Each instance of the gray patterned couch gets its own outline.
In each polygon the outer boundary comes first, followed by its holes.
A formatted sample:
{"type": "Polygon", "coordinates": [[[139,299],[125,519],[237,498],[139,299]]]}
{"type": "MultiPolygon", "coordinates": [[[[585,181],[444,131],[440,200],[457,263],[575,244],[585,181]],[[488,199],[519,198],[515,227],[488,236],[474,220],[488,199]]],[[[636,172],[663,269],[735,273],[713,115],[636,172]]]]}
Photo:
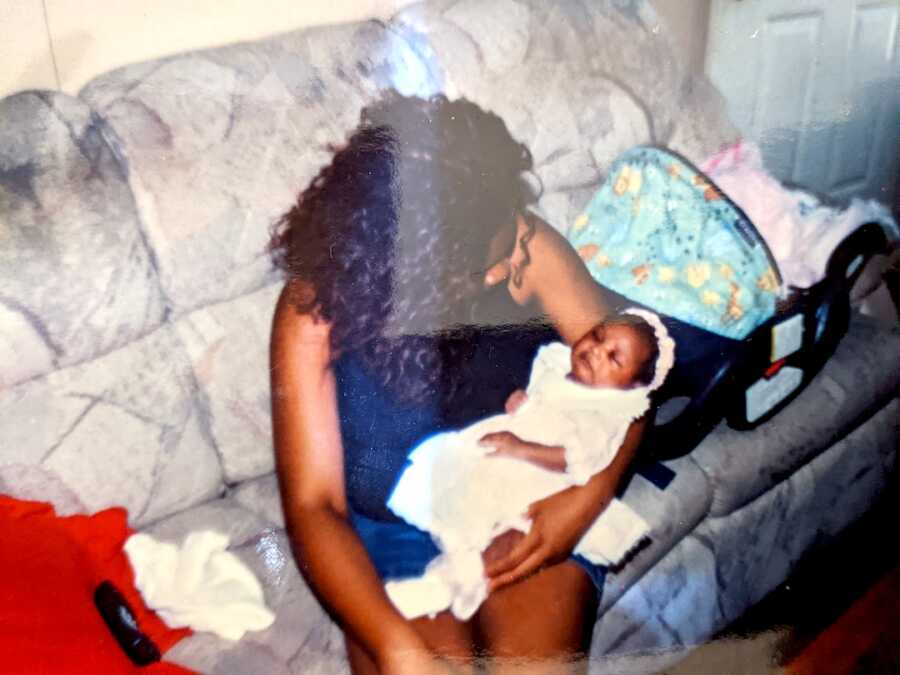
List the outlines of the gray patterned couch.
{"type": "MultiPolygon", "coordinates": [[[[26,91],[0,99],[0,492],[54,501],[63,513],[125,505],[133,525],[163,538],[178,539],[193,529],[212,528],[229,533],[234,549],[259,575],[278,618],[271,628],[231,644],[200,633],[176,646],[169,658],[214,673],[336,673],[346,671],[340,634],[317,605],[291,560],[273,474],[267,375],[267,332],[280,281],[263,250],[270,224],[328,157],[327,144],[341,141],[358,119],[359,109],[391,85],[406,93],[463,95],[499,113],[533,152],[545,192],[538,208],[549,222],[563,229],[570,224],[615,155],[639,141],[670,145],[696,162],[736,135],[717,93],[705,79],[685,72],[651,7],[640,1],[441,0],[408,8],[388,23],[368,22],[298,31],[266,39],[132,65],[97,77],[75,97],[51,91],[26,91]]],[[[784,579],[800,556],[859,516],[884,486],[896,455],[900,333],[855,315],[849,334],[817,380],[787,410],[756,432],[740,433],[721,426],[690,456],[669,463],[678,476],[664,492],[637,476],[625,497],[653,526],[653,544],[607,581],[593,646],[596,670],[604,669],[602,656],[692,645],[725,626],[784,579]]]]}

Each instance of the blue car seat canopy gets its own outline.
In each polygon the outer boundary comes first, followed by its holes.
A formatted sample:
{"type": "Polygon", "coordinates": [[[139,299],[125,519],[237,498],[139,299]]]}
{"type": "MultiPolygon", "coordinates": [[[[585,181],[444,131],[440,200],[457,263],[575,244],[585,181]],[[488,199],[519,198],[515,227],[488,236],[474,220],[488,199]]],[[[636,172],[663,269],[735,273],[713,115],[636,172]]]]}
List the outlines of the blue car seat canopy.
{"type": "Polygon", "coordinates": [[[630,299],[692,325],[732,339],[742,339],[775,314],[777,297],[782,293],[781,276],[767,245],[742,211],[705,176],[679,156],[659,148],[641,146],[625,152],[613,163],[608,178],[569,231],[569,239],[599,283],[630,299]]]}
{"type": "Polygon", "coordinates": [[[747,216],[711,179],[676,153],[657,147],[640,146],[626,151],[611,166],[607,178],[566,235],[595,279],[626,303],[648,308],[660,315],[677,344],[676,365],[655,397],[656,413],[641,454],[649,461],[676,457],[688,453],[724,418],[736,429],[750,429],[767,421],[797,396],[832,354],[849,324],[849,293],[866,260],[888,244],[879,224],[867,223],[843,240],[832,254],[825,278],[806,289],[786,288],[769,247],[747,216]]]}

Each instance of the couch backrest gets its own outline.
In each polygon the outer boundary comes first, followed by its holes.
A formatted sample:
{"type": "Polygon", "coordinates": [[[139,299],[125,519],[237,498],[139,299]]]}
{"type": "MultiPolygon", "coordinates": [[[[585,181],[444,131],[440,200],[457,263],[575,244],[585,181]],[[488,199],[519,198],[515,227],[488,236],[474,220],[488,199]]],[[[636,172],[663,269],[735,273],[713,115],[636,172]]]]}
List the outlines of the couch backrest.
{"type": "Polygon", "coordinates": [[[638,142],[668,145],[697,161],[736,135],[708,81],[685,73],[650,4],[637,0],[439,0],[407,8],[388,23],[372,21],[292,32],[261,41],[184,54],[114,70],[91,81],[76,98],[52,92],[26,92],[0,100],[0,468],[30,466],[65,484],[91,509],[122,503],[138,525],[209,498],[230,484],[272,471],[267,358],[269,322],[280,283],[264,250],[271,224],[329,158],[328,144],[342,142],[357,123],[360,109],[391,86],[406,94],[464,96],[504,117],[512,133],[531,148],[544,190],[538,209],[553,226],[567,230],[617,153],[638,142]]]}

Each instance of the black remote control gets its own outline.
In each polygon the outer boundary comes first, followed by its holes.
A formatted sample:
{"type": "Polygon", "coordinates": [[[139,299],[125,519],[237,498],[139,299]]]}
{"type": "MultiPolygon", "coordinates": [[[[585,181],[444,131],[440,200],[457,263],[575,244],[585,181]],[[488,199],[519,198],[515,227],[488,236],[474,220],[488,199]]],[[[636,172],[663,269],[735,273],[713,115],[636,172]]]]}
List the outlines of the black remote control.
{"type": "Polygon", "coordinates": [[[126,600],[111,582],[107,580],[100,583],[94,594],[94,602],[102,618],[123,650],[133,663],[140,666],[144,666],[160,660],[161,656],[159,649],[153,641],[140,631],[134,614],[126,600]]]}

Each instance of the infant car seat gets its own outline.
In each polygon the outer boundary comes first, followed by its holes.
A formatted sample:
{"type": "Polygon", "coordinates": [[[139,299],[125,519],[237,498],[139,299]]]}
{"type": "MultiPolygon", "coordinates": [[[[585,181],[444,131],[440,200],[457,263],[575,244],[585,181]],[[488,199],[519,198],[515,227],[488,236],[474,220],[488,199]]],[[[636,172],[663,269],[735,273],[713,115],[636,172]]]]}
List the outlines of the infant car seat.
{"type": "Polygon", "coordinates": [[[679,155],[660,148],[643,146],[629,150],[613,163],[607,179],[567,235],[595,279],[630,305],[642,306],[659,314],[677,343],[676,364],[664,385],[654,395],[655,419],[645,438],[641,457],[658,461],[688,454],[724,417],[735,429],[751,429],[770,419],[801,392],[834,351],[849,326],[849,292],[870,257],[886,249],[887,240],[879,223],[869,223],[854,231],[832,252],[824,279],[806,289],[786,288],[768,246],[743,212],[707,176],[679,155]]]}

